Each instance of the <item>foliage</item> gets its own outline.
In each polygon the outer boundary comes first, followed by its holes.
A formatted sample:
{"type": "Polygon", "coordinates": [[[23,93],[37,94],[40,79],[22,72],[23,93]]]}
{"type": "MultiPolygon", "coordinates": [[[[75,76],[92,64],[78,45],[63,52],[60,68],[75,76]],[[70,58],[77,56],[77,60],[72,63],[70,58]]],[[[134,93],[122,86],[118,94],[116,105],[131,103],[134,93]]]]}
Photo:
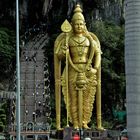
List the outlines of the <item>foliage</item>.
{"type": "Polygon", "coordinates": [[[6,28],[0,28],[0,61],[1,59],[0,64],[0,73],[4,74],[4,75],[9,72],[10,66],[10,65],[13,61],[13,60],[15,57],[15,33],[12,31],[6,28]]]}
{"type": "Polygon", "coordinates": [[[6,103],[1,103],[0,106],[0,132],[4,131],[4,129],[6,125],[6,111],[5,113],[6,107],[6,103]]]}
{"type": "Polygon", "coordinates": [[[124,61],[124,27],[122,26],[115,25],[114,23],[98,21],[97,21],[91,26],[93,27],[92,31],[97,35],[100,41],[101,45],[101,49],[103,53],[102,56],[102,102],[103,106],[102,106],[105,119],[110,114],[112,114],[112,115],[111,119],[113,117],[112,107],[116,108],[118,106],[122,109],[120,110],[124,110],[125,90],[125,80],[124,61]]]}

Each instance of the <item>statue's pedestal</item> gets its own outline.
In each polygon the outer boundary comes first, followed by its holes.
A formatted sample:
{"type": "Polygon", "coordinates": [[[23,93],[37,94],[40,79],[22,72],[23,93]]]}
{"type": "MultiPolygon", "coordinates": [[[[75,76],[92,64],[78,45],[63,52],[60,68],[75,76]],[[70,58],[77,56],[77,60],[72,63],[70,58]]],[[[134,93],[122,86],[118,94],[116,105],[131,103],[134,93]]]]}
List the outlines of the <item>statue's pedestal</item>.
{"type": "Polygon", "coordinates": [[[82,130],[76,131],[78,130],[74,131],[76,130],[72,130],[72,137],[71,138],[72,140],[76,133],[77,134],[79,135],[81,140],[83,139],[84,140],[86,138],[90,138],[92,140],[102,140],[100,139],[109,140],[104,138],[108,138],[108,136],[107,131],[103,131],[93,130],[82,130]]]}
{"type": "Polygon", "coordinates": [[[103,138],[107,138],[108,137],[107,132],[108,131],[104,131],[90,130],[84,130],[83,135],[84,138],[88,137],[91,138],[98,139],[103,138]]]}
{"type": "Polygon", "coordinates": [[[86,138],[90,138],[92,140],[113,140],[111,139],[116,140],[120,140],[120,132],[111,130],[100,131],[96,130],[73,130],[72,128],[68,127],[66,128],[64,128],[63,133],[63,140],[73,140],[74,136],[77,135],[80,137],[80,140],[84,140],[86,138]]]}
{"type": "Polygon", "coordinates": [[[75,138],[73,137],[78,135],[80,138],[80,140],[85,140],[86,138],[90,138],[92,140],[120,140],[120,132],[115,130],[107,130],[103,131],[93,130],[74,130],[70,127],[67,127],[62,130],[58,130],[60,131],[55,130],[51,131],[51,133],[50,137],[54,140],[72,140],[75,138]]]}

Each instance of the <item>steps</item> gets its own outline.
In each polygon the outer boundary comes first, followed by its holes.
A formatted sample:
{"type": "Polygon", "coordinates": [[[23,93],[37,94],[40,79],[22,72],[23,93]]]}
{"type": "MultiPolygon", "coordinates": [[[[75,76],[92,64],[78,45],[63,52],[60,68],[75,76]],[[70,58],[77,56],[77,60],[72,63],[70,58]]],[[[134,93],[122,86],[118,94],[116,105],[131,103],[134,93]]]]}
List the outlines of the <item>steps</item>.
{"type": "MultiPolygon", "coordinates": [[[[21,77],[20,81],[21,87],[21,123],[24,124],[30,122],[31,122],[37,125],[41,124],[46,123],[46,114],[47,112],[46,107],[46,103],[45,94],[47,94],[45,91],[45,79],[47,78],[44,71],[44,66],[46,62],[44,62],[45,59],[44,54],[44,50],[42,49],[45,45],[47,41],[47,34],[40,34],[38,35],[27,43],[26,44],[26,45],[22,47],[21,55],[20,60],[20,71],[21,77]]],[[[47,90],[49,87],[49,85],[47,85],[47,90]]],[[[49,73],[48,70],[47,73],[49,73]]]]}

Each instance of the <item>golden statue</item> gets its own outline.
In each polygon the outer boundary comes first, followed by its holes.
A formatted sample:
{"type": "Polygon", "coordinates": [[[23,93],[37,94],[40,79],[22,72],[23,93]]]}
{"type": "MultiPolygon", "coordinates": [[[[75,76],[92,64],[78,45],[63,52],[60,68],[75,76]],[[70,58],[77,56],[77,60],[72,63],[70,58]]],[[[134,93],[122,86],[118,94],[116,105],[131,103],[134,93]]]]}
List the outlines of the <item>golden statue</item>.
{"type": "Polygon", "coordinates": [[[67,20],[62,24],[61,29],[63,32],[56,38],[54,50],[55,80],[55,89],[56,111],[56,125],[57,129],[61,129],[61,116],[61,86],[62,88],[62,93],[63,93],[67,111],[67,126],[69,126],[69,120],[73,125],[74,129],[84,128],[89,130],[88,124],[92,115],[93,105],[95,98],[96,94],[97,120],[97,129],[103,130],[101,123],[101,55],[100,44],[98,38],[92,33],[87,31],[85,20],[81,9],[79,4],[77,4],[70,24],[67,20]],[[61,72],[62,67],[61,64],[63,60],[65,63],[65,67],[62,73],[61,72]]]}

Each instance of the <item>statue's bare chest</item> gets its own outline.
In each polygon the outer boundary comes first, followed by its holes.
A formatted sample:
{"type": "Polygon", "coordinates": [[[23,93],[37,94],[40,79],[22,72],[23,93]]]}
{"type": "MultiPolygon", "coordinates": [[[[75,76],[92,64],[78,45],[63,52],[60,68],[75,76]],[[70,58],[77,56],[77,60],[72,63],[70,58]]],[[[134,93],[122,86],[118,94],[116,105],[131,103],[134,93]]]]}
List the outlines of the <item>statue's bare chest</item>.
{"type": "Polygon", "coordinates": [[[90,44],[89,40],[85,37],[84,36],[82,37],[71,37],[69,41],[69,46],[70,52],[76,54],[74,53],[82,54],[87,53],[87,52],[89,48],[90,44]]]}
{"type": "Polygon", "coordinates": [[[77,63],[78,62],[86,62],[87,60],[88,55],[89,51],[90,42],[89,41],[86,37],[82,36],[84,37],[74,37],[76,36],[72,37],[69,39],[69,48],[71,57],[73,61],[77,63]]]}

